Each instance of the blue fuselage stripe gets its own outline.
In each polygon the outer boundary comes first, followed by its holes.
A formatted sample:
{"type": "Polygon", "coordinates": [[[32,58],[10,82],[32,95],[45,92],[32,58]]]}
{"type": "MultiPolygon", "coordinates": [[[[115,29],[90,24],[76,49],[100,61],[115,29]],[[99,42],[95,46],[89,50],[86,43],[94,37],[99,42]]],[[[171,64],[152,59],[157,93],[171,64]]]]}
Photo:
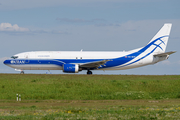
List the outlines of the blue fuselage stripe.
{"type": "MultiPolygon", "coordinates": [[[[111,60],[107,62],[106,62],[105,66],[98,67],[101,68],[106,68],[118,66],[124,67],[135,63],[145,58],[155,51],[157,48],[161,48],[159,49],[163,50],[161,46],[160,46],[163,42],[164,46],[165,44],[161,39],[161,38],[168,37],[168,34],[167,36],[163,36],[158,38],[151,42],[147,45],[138,51],[125,56],[119,57],[120,58],[108,59],[107,57],[107,60],[111,60]],[[154,46],[156,47],[148,53],[142,57],[138,58],[137,60],[133,61],[132,60],[134,59],[144,52],[153,45],[154,46]],[[159,40],[160,41],[161,41],[158,45],[154,43],[159,40]],[[132,62],[130,62],[131,60],[132,62]],[[128,63],[129,62],[131,63],[128,63]],[[126,64],[127,63],[129,64],[126,64]]],[[[74,64],[78,63],[80,64],[87,63],[91,63],[93,62],[105,60],[105,59],[9,59],[4,61],[4,64],[15,65],[47,65],[53,64],[54,65],[63,66],[63,64],[73,63],[74,64]]]]}

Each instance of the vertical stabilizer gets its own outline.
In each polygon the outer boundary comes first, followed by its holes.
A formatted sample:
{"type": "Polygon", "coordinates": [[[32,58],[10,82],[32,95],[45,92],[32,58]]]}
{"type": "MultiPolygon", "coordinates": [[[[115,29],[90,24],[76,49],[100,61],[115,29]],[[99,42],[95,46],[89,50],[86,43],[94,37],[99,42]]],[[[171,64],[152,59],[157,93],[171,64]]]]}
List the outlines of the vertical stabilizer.
{"type": "MultiPolygon", "coordinates": [[[[148,45],[153,46],[151,45],[156,46],[156,49],[153,51],[159,53],[164,53],[165,52],[168,41],[168,40],[170,33],[172,24],[170,23],[166,23],[151,40],[148,44],[147,46],[150,46],[148,45]]],[[[151,48],[153,48],[152,46],[151,48]]]]}

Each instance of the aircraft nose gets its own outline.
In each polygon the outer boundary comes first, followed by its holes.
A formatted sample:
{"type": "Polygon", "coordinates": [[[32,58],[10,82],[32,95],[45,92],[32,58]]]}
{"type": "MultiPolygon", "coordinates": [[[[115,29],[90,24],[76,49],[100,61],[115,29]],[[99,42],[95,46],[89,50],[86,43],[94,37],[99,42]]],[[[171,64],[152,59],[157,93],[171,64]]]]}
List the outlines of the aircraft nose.
{"type": "Polygon", "coordinates": [[[6,64],[10,64],[10,60],[6,60],[3,62],[6,66],[6,64]]]}

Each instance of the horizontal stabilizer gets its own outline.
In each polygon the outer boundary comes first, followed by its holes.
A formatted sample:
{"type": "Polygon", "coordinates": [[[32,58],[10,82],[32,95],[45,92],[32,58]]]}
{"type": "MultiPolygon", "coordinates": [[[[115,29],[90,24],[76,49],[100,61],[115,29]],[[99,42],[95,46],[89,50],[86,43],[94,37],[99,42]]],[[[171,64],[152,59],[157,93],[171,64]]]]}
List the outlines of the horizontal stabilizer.
{"type": "Polygon", "coordinates": [[[154,55],[155,57],[158,56],[160,57],[169,55],[175,53],[177,51],[171,51],[169,52],[157,54],[154,55]]]}

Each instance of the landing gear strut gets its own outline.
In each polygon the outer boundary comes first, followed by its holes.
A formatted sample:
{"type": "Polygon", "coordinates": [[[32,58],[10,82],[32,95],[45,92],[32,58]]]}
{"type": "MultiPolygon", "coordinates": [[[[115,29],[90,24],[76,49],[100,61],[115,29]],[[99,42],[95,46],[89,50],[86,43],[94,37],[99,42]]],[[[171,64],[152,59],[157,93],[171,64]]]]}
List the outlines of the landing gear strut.
{"type": "Polygon", "coordinates": [[[24,74],[24,71],[21,71],[20,74],[24,74]]]}
{"type": "Polygon", "coordinates": [[[89,75],[93,74],[92,73],[92,71],[88,70],[87,73],[89,75]]]}

